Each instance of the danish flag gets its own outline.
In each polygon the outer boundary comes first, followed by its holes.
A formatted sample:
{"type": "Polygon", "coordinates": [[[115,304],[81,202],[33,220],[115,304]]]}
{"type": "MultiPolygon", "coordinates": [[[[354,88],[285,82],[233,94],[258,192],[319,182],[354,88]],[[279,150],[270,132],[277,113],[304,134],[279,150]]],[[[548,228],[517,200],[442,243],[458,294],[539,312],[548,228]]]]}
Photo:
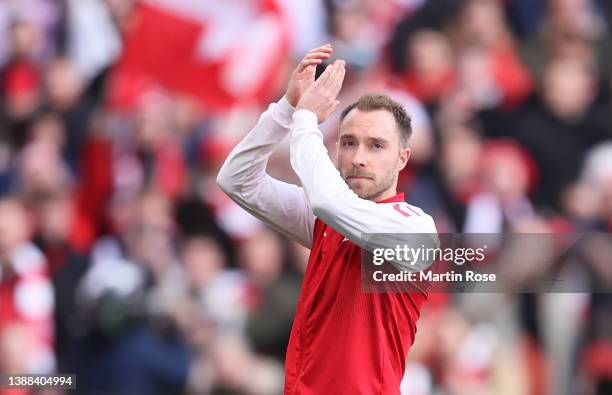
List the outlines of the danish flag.
{"type": "Polygon", "coordinates": [[[273,80],[279,71],[288,52],[289,34],[288,19],[276,0],[223,0],[213,1],[191,0],[144,0],[139,2],[130,18],[124,33],[124,45],[122,54],[111,75],[109,103],[113,108],[128,109],[135,105],[141,93],[158,86],[197,98],[205,110],[215,113],[222,112],[241,102],[261,102],[268,101],[273,80]]]}

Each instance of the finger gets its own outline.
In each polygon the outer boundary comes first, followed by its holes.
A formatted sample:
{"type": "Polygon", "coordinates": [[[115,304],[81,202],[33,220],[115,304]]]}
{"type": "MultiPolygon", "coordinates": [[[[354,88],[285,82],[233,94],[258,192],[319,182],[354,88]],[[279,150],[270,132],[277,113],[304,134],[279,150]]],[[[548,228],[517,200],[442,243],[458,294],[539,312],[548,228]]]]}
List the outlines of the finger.
{"type": "Polygon", "coordinates": [[[333,72],[334,68],[333,69],[333,64],[329,64],[325,69],[324,71],[315,82],[318,88],[323,88],[327,86],[328,82],[330,79],[330,77],[333,72]]]}
{"type": "Polygon", "coordinates": [[[316,65],[311,65],[307,66],[304,72],[308,77],[310,79],[313,81],[314,81],[314,77],[316,72],[316,65]]]}
{"type": "Polygon", "coordinates": [[[341,62],[336,71],[333,82],[332,92],[335,98],[338,95],[341,89],[345,75],[346,75],[346,70],[343,62],[341,62]]]}
{"type": "Polygon", "coordinates": [[[335,74],[332,78],[331,82],[327,85],[323,87],[318,87],[324,97],[331,103],[336,99],[340,92],[342,85],[343,78],[344,78],[342,74],[335,74]]]}
{"type": "Polygon", "coordinates": [[[326,45],[316,48],[310,50],[306,55],[300,62],[296,68],[295,72],[300,73],[311,63],[301,63],[305,60],[316,59],[328,59],[331,55],[332,49],[330,44],[326,44],[326,45]]]}
{"type": "Polygon", "coordinates": [[[306,68],[313,65],[317,65],[322,63],[322,59],[303,59],[299,64],[296,71],[299,73],[303,72],[306,68]]]}
{"type": "Polygon", "coordinates": [[[317,51],[319,52],[315,52],[307,54],[304,58],[305,59],[310,59],[315,58],[326,59],[330,57],[331,56],[331,52],[317,51]]]}
{"type": "Polygon", "coordinates": [[[336,63],[336,67],[334,71],[334,77],[332,81],[333,89],[337,89],[339,90],[342,84],[345,74],[346,70],[345,68],[345,64],[343,60],[338,60],[336,63]]]}
{"type": "Polygon", "coordinates": [[[317,52],[332,52],[333,50],[331,44],[325,44],[325,45],[317,47],[317,48],[310,49],[308,53],[317,52]]]}
{"type": "Polygon", "coordinates": [[[327,78],[322,79],[323,75],[320,77],[321,81],[318,87],[329,95],[332,95],[337,88],[336,86],[337,84],[336,79],[340,78],[339,73],[341,73],[341,70],[343,67],[340,62],[341,61],[336,61],[329,67],[329,71],[325,77],[327,78]]]}
{"type": "Polygon", "coordinates": [[[306,67],[310,65],[316,65],[322,63],[323,60],[321,59],[305,59],[300,62],[300,64],[305,67],[306,67]]]}
{"type": "Polygon", "coordinates": [[[314,49],[308,51],[306,55],[308,55],[314,53],[321,52],[331,54],[333,51],[334,50],[330,47],[323,47],[314,49]]]}
{"type": "Polygon", "coordinates": [[[340,72],[341,62],[340,60],[335,60],[331,65],[329,73],[326,79],[322,81],[322,88],[327,89],[331,89],[333,86],[339,72],[340,72]]]}
{"type": "Polygon", "coordinates": [[[338,76],[333,87],[329,95],[331,96],[329,97],[335,98],[338,96],[342,87],[342,83],[344,78],[344,75],[338,76]]]}

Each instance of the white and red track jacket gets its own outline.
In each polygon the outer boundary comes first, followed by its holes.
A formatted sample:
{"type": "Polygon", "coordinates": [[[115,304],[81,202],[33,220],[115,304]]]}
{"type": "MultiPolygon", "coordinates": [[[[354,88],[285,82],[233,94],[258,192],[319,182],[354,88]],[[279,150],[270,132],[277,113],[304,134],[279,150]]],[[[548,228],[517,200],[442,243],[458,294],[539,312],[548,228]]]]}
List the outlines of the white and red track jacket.
{"type": "Polygon", "coordinates": [[[385,247],[383,238],[378,238],[373,243],[364,241],[363,234],[436,234],[436,229],[432,218],[420,209],[405,202],[403,193],[377,203],[359,198],[347,185],[330,159],[317,124],[316,115],[306,110],[295,111],[284,98],[263,113],[257,124],[233,150],[220,170],[217,180],[221,188],[243,208],[288,237],[308,247],[311,251],[288,347],[285,370],[285,394],[398,394],[408,350],[414,339],[419,312],[427,296],[425,292],[405,293],[363,293],[361,285],[361,269],[362,249],[385,247]],[[266,164],[275,147],[289,133],[291,133],[291,165],[302,182],[302,187],[278,181],[266,174],[266,164]]]}

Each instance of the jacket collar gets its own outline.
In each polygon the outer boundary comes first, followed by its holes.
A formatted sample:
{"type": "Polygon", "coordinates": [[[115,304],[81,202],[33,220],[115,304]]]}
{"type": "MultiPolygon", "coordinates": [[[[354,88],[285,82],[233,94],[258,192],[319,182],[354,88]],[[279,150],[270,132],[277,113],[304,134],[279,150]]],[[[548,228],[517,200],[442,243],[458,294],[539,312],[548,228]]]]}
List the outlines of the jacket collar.
{"type": "Polygon", "coordinates": [[[376,203],[380,203],[399,202],[404,202],[405,200],[404,194],[402,191],[394,196],[388,198],[380,201],[376,203]]]}

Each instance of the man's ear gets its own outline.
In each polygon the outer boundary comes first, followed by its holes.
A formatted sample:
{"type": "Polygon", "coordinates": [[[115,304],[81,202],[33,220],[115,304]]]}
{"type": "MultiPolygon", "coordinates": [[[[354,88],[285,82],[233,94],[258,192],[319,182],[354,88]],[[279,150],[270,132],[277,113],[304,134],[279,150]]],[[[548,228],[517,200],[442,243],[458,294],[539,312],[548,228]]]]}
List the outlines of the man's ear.
{"type": "Polygon", "coordinates": [[[402,149],[401,148],[398,162],[397,167],[398,172],[404,169],[407,164],[409,159],[411,155],[411,149],[407,147],[402,149]]]}

